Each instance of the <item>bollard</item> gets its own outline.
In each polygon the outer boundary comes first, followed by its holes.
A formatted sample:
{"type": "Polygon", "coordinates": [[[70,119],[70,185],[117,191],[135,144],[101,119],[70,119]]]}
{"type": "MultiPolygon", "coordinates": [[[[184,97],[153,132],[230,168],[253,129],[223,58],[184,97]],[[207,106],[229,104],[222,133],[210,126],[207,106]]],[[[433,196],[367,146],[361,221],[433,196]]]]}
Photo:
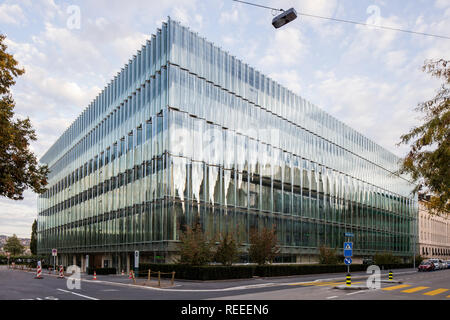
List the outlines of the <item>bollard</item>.
{"type": "Polygon", "coordinates": [[[347,274],[346,280],[346,284],[347,286],[351,286],[351,275],[349,274],[347,274]]]}
{"type": "Polygon", "coordinates": [[[93,280],[97,280],[96,273],[96,271],[94,271],[93,278],[93,280]]]}
{"type": "Polygon", "coordinates": [[[132,275],[133,282],[136,286],[136,283],[135,274],[133,270],[132,275]]]}
{"type": "Polygon", "coordinates": [[[148,282],[150,282],[151,278],[151,269],[149,269],[148,272],[148,282]]]}
{"type": "Polygon", "coordinates": [[[161,287],[160,276],[160,271],[158,271],[158,286],[161,287]]]}
{"type": "Polygon", "coordinates": [[[61,264],[59,267],[59,279],[64,279],[64,268],[61,264]]]}
{"type": "Polygon", "coordinates": [[[129,275],[129,279],[132,279],[132,272],[130,269],[129,275]]]}
{"type": "Polygon", "coordinates": [[[175,273],[173,270],[172,275],[171,285],[173,286],[174,285],[174,281],[175,273]]]}
{"type": "Polygon", "coordinates": [[[392,271],[389,271],[389,281],[392,281],[393,279],[393,275],[392,271]]]}
{"type": "Polygon", "coordinates": [[[38,265],[37,268],[37,273],[35,279],[43,279],[42,275],[41,277],[42,271],[41,266],[38,265]]]}

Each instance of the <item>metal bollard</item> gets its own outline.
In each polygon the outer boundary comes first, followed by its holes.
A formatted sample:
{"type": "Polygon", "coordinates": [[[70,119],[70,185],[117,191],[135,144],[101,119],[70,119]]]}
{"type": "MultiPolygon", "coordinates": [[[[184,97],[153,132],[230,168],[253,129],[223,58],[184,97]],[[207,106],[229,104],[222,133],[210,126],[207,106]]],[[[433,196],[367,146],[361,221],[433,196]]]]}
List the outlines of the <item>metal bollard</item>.
{"type": "Polygon", "coordinates": [[[160,271],[158,271],[158,286],[161,287],[160,276],[160,271]]]}
{"type": "Polygon", "coordinates": [[[148,272],[148,282],[152,281],[151,280],[151,269],[149,269],[148,272]]]}
{"type": "Polygon", "coordinates": [[[172,275],[171,285],[173,286],[174,285],[174,281],[175,273],[173,270],[172,275]]]}
{"type": "Polygon", "coordinates": [[[136,286],[136,282],[135,275],[134,271],[132,271],[132,276],[133,282],[136,286]]]}
{"type": "Polygon", "coordinates": [[[351,275],[349,274],[347,274],[346,280],[346,284],[347,286],[351,286],[351,275]]]}
{"type": "Polygon", "coordinates": [[[389,281],[392,281],[393,279],[393,275],[392,271],[389,271],[389,281]]]}

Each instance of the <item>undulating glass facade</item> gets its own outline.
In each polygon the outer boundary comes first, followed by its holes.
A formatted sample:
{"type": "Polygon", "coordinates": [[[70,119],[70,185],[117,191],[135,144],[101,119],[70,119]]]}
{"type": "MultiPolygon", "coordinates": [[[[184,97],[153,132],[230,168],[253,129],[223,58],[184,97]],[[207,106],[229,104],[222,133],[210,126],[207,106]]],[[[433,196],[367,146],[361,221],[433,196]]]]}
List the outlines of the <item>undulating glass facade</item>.
{"type": "Polygon", "coordinates": [[[49,190],[38,199],[38,252],[48,253],[55,247],[62,255],[108,254],[112,265],[123,265],[124,254],[139,250],[141,255],[166,261],[176,253],[176,243],[184,226],[198,218],[210,236],[227,230],[237,232],[242,243],[247,243],[250,229],[275,226],[282,249],[279,261],[289,262],[302,261],[302,257],[317,254],[319,246],[342,248],[345,231],[354,233],[354,253],[361,257],[381,251],[391,251],[400,256],[412,256],[417,226],[417,200],[411,196],[412,185],[405,178],[394,175],[398,160],[394,155],[309,102],[298,96],[240,60],[169,18],[162,26],[64,133],[40,160],[51,168],[49,190]]]}

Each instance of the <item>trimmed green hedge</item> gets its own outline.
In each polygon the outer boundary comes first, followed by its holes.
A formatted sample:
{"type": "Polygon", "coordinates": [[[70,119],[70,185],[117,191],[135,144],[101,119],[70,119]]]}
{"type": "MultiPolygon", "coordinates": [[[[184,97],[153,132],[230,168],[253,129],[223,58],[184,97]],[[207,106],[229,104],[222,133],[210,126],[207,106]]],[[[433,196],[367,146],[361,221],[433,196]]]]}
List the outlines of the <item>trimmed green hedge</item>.
{"type": "MultiPolygon", "coordinates": [[[[9,264],[10,263],[15,262],[16,265],[32,265],[36,266],[36,261],[40,259],[42,260],[44,258],[41,256],[11,256],[9,260],[9,264]],[[17,260],[21,260],[20,262],[17,260]]],[[[0,265],[6,265],[8,262],[7,256],[5,255],[0,255],[0,265]]]]}
{"type": "MultiPolygon", "coordinates": [[[[251,278],[253,275],[255,266],[192,266],[180,264],[140,264],[137,276],[143,277],[147,277],[149,268],[153,272],[169,273],[167,274],[162,274],[161,277],[169,278],[173,275],[169,274],[175,270],[175,278],[179,279],[196,280],[215,280],[234,279],[251,278]]],[[[152,277],[158,276],[156,274],[152,273],[152,277]]]]}
{"type": "MultiPolygon", "coordinates": [[[[178,264],[140,264],[139,271],[136,275],[138,277],[147,277],[149,268],[152,272],[152,277],[157,276],[153,272],[159,271],[163,273],[170,273],[175,270],[175,278],[179,279],[194,280],[215,280],[236,279],[251,278],[255,276],[264,277],[289,276],[298,275],[333,273],[344,273],[348,270],[346,265],[321,265],[317,264],[311,265],[293,265],[295,264],[266,265],[262,266],[254,265],[218,266],[214,265],[204,266],[193,266],[178,264]]],[[[391,265],[379,266],[386,270],[391,269],[410,268],[413,264],[398,264],[396,265],[391,265]]],[[[367,270],[369,265],[355,264],[351,266],[351,272],[359,272],[367,270]]],[[[169,278],[172,274],[162,274],[161,277],[169,278]]]]}
{"type": "Polygon", "coordinates": [[[105,275],[116,274],[116,268],[88,268],[87,271],[88,275],[93,275],[95,270],[96,274],[97,275],[105,275]]]}

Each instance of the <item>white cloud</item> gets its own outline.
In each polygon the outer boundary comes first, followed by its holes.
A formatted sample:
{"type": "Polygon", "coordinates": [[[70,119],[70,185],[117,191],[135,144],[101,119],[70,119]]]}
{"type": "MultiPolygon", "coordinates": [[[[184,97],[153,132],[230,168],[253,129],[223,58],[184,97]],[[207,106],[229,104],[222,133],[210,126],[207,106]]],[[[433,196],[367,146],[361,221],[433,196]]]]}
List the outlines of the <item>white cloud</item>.
{"type": "Polygon", "coordinates": [[[22,24],[26,22],[26,19],[23,12],[21,7],[19,5],[15,4],[10,5],[5,3],[1,4],[0,5],[0,21],[5,24],[13,24],[18,25],[22,24]]]}
{"type": "Polygon", "coordinates": [[[263,66],[263,70],[273,70],[275,66],[290,66],[298,64],[308,51],[307,40],[299,29],[292,27],[287,27],[275,33],[274,39],[268,41],[269,44],[263,57],[260,59],[259,64],[263,66]]]}
{"type": "Polygon", "coordinates": [[[442,9],[449,8],[450,6],[450,0],[436,0],[434,4],[436,8],[442,9]]]}

